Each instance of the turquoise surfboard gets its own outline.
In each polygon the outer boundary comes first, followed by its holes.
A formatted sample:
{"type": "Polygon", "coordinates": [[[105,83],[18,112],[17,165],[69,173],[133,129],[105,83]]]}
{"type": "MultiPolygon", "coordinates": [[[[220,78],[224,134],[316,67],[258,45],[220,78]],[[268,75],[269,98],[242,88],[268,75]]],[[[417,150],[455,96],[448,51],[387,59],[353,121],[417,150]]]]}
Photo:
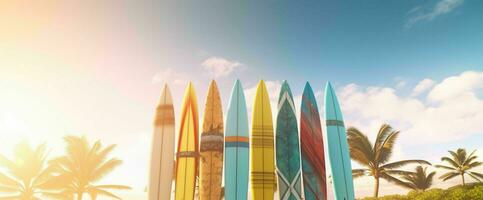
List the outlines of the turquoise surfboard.
{"type": "Polygon", "coordinates": [[[354,200],[354,189],[353,185],[351,161],[347,139],[346,132],[342,115],[336,95],[332,85],[328,82],[325,89],[325,112],[326,126],[328,145],[328,152],[331,165],[334,193],[336,200],[354,200]]]}
{"type": "Polygon", "coordinates": [[[249,169],[249,132],[248,119],[245,98],[243,89],[240,81],[238,79],[234,85],[232,91],[227,112],[227,115],[225,129],[225,152],[224,167],[225,173],[224,177],[225,183],[225,200],[246,200],[248,191],[249,169]]]}
{"type": "Polygon", "coordinates": [[[296,114],[293,100],[293,96],[287,81],[283,81],[278,101],[278,109],[276,131],[276,162],[278,182],[278,191],[280,200],[298,200],[302,199],[301,176],[300,151],[298,131],[296,114]]]}

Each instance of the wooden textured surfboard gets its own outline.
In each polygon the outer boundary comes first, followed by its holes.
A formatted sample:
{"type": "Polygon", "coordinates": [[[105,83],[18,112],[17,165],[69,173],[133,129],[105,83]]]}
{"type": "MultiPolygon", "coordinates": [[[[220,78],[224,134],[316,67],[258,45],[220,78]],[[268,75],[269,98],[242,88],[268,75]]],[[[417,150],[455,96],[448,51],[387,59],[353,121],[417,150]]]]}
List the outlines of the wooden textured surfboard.
{"type": "Polygon", "coordinates": [[[213,80],[210,84],[206,99],[203,122],[203,130],[201,134],[200,154],[201,158],[200,173],[200,200],[220,200],[222,183],[223,157],[223,148],[224,142],[222,104],[216,82],[213,80]]]}
{"type": "Polygon", "coordinates": [[[175,200],[190,200],[194,199],[196,178],[198,169],[198,159],[199,155],[198,144],[198,111],[195,91],[191,82],[190,82],[187,87],[184,97],[182,106],[181,121],[179,130],[177,152],[175,188],[175,200]]]}
{"type": "Polygon", "coordinates": [[[162,91],[156,111],[154,122],[154,129],[152,139],[152,148],[150,166],[150,173],[148,190],[149,200],[167,200],[171,199],[171,192],[173,172],[175,145],[175,126],[174,111],[171,94],[167,84],[165,84],[162,91]]]}
{"type": "Polygon", "coordinates": [[[278,184],[278,192],[280,200],[298,200],[302,199],[301,176],[300,151],[298,130],[293,97],[288,83],[285,80],[282,84],[278,102],[278,108],[276,132],[276,157],[278,184]]]}
{"type": "Polygon", "coordinates": [[[300,127],[301,147],[302,163],[303,179],[305,199],[310,200],[327,200],[326,172],[324,150],[323,139],[320,118],[316,100],[311,87],[307,81],[302,97],[301,110],[300,127]]]}
{"type": "Polygon", "coordinates": [[[269,98],[264,81],[263,80],[258,83],[253,110],[251,144],[250,150],[251,159],[250,163],[251,169],[250,173],[251,183],[251,190],[252,200],[273,200],[274,196],[274,192],[276,189],[274,151],[274,137],[272,116],[269,98]]]}
{"type": "Polygon", "coordinates": [[[354,193],[352,173],[351,161],[345,128],[342,115],[336,95],[332,86],[328,81],[325,91],[325,113],[328,147],[328,153],[331,165],[332,176],[335,199],[338,200],[354,200],[354,193]]]}
{"type": "Polygon", "coordinates": [[[225,200],[246,200],[248,191],[249,159],[249,129],[247,112],[245,98],[241,83],[238,79],[234,85],[232,91],[227,112],[225,135],[225,174],[224,178],[225,182],[225,200]]]}

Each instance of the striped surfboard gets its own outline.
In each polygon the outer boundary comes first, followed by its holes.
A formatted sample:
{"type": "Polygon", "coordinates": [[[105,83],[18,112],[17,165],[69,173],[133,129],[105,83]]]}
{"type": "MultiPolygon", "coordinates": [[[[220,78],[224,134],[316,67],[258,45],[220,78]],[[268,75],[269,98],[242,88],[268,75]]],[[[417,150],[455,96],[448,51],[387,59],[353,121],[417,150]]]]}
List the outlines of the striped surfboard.
{"type": "Polygon", "coordinates": [[[248,191],[249,159],[249,129],[247,112],[245,98],[241,83],[238,79],[234,85],[232,91],[227,111],[225,134],[225,158],[224,167],[225,173],[224,177],[225,183],[225,200],[246,200],[248,191]]]}
{"type": "Polygon", "coordinates": [[[276,189],[275,170],[274,149],[274,135],[272,117],[270,102],[266,87],[263,80],[259,82],[254,102],[252,121],[252,129],[250,153],[251,158],[250,165],[251,169],[250,172],[251,190],[252,200],[273,200],[274,196],[274,192],[276,189]]]}
{"type": "Polygon", "coordinates": [[[323,139],[320,118],[315,96],[309,83],[307,82],[304,89],[302,97],[301,110],[300,127],[301,147],[303,179],[305,200],[327,200],[326,172],[324,150],[323,139]]]}

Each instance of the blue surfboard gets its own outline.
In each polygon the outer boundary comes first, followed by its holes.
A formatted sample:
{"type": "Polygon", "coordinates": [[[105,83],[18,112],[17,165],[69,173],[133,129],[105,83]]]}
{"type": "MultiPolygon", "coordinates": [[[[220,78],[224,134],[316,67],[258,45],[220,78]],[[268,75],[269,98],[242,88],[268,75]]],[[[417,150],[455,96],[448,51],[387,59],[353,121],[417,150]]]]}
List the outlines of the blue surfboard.
{"type": "Polygon", "coordinates": [[[331,166],[333,183],[334,193],[336,200],[354,200],[354,191],[352,173],[351,161],[347,139],[346,132],[342,115],[336,95],[332,85],[328,82],[325,89],[325,114],[328,145],[328,152],[331,166]]]}
{"type": "Polygon", "coordinates": [[[225,200],[246,200],[248,191],[249,169],[249,129],[247,112],[244,92],[240,81],[238,79],[234,85],[232,91],[227,112],[227,115],[225,129],[225,152],[224,167],[225,173],[224,177],[225,181],[225,200]]]}

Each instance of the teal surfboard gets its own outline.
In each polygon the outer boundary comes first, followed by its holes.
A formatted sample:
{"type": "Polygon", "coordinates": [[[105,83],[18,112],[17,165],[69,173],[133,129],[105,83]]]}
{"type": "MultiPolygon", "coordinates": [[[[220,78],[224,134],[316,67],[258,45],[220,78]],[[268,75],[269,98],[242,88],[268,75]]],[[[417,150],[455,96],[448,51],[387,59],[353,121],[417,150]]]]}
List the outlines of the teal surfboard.
{"type": "Polygon", "coordinates": [[[336,95],[332,85],[328,82],[325,89],[325,113],[328,147],[328,152],[331,165],[334,193],[336,200],[354,200],[354,189],[353,185],[351,161],[347,139],[346,132],[342,115],[336,95]]]}
{"type": "Polygon", "coordinates": [[[227,112],[227,115],[225,129],[225,152],[224,167],[225,173],[224,177],[225,183],[225,200],[246,200],[248,191],[249,169],[249,132],[248,119],[245,98],[243,89],[240,81],[238,79],[234,85],[232,91],[227,112]]]}
{"type": "Polygon", "coordinates": [[[325,162],[324,145],[320,118],[315,96],[309,83],[307,82],[304,89],[302,97],[301,107],[300,126],[301,150],[303,178],[304,192],[304,200],[327,200],[327,195],[326,166],[325,162]]]}
{"type": "Polygon", "coordinates": [[[298,129],[295,108],[291,91],[287,81],[283,81],[278,101],[278,108],[276,132],[276,162],[278,182],[278,191],[280,200],[300,200],[302,196],[301,191],[301,171],[298,129]]]}

